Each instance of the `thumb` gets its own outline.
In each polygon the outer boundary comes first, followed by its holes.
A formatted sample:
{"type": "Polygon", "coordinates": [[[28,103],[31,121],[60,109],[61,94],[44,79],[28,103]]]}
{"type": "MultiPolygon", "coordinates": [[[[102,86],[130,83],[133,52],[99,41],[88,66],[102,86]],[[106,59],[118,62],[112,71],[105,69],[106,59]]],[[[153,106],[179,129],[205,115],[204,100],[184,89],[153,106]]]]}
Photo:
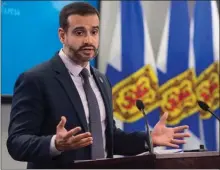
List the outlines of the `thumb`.
{"type": "Polygon", "coordinates": [[[168,112],[165,112],[160,119],[160,123],[165,124],[166,124],[166,121],[168,117],[168,112]]]}
{"type": "Polygon", "coordinates": [[[57,124],[57,129],[61,129],[64,128],[64,127],[66,123],[66,117],[64,116],[62,116],[60,121],[58,125],[57,124]]]}

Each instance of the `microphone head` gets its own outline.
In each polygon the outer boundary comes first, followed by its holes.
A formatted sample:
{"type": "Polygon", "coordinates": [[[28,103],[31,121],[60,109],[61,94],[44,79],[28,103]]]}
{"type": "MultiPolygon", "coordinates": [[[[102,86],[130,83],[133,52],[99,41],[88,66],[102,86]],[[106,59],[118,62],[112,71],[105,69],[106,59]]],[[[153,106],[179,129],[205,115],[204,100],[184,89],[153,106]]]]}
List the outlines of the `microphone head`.
{"type": "Polygon", "coordinates": [[[198,101],[197,100],[198,104],[202,110],[207,111],[209,110],[209,106],[204,102],[202,101],[198,101]]]}
{"type": "Polygon", "coordinates": [[[140,111],[143,110],[144,110],[144,105],[142,101],[140,100],[136,100],[136,106],[140,111]]]}

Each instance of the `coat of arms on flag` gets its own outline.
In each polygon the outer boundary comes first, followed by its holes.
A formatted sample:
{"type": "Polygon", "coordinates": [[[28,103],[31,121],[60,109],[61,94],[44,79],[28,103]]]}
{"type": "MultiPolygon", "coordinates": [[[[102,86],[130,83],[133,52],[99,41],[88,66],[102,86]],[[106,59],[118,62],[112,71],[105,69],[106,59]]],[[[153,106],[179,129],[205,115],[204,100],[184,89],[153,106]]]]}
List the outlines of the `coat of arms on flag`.
{"type": "Polygon", "coordinates": [[[197,100],[195,92],[196,78],[195,73],[193,69],[189,69],[174,78],[169,80],[164,84],[160,86],[159,93],[159,98],[161,108],[163,112],[167,111],[169,112],[169,116],[167,122],[168,125],[175,125],[180,123],[184,118],[188,117],[196,112],[198,108],[197,107],[197,100]]]}
{"type": "MultiPolygon", "coordinates": [[[[207,69],[202,72],[197,79],[197,84],[196,91],[198,100],[199,100],[203,101],[209,105],[212,110],[215,110],[220,107],[219,106],[220,97],[219,92],[219,62],[214,62],[214,63],[210,65],[207,69]]],[[[202,119],[208,119],[212,116],[211,113],[205,112],[201,110],[200,111],[201,115],[200,113],[202,119]]]]}
{"type": "Polygon", "coordinates": [[[123,121],[128,122],[132,122],[137,120],[144,116],[142,114],[136,107],[135,104],[137,99],[141,99],[144,103],[146,107],[146,112],[149,112],[148,113],[157,107],[159,103],[157,101],[157,94],[158,84],[156,76],[153,71],[150,65],[146,65],[137,71],[132,74],[132,75],[121,81],[113,87],[113,99],[114,113],[117,118],[123,121]]]}

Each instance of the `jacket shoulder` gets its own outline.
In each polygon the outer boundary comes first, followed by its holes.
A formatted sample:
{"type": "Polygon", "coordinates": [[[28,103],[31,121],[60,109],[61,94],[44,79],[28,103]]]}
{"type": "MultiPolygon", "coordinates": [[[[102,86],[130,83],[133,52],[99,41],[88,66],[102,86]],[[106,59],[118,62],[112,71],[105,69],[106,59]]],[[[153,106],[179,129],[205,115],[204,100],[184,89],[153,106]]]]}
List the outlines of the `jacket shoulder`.
{"type": "Polygon", "coordinates": [[[46,61],[33,67],[28,70],[27,70],[23,73],[28,74],[39,74],[43,72],[46,73],[51,70],[51,66],[49,61],[46,61]]]}

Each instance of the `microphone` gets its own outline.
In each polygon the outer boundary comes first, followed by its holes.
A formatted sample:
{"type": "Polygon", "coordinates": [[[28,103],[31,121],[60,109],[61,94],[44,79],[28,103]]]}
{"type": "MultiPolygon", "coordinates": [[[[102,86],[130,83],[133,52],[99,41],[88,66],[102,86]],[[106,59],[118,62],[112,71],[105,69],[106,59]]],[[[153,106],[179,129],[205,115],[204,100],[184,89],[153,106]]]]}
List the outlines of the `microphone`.
{"type": "Polygon", "coordinates": [[[145,117],[144,105],[142,101],[140,100],[136,100],[136,107],[143,113],[144,117],[147,130],[147,140],[146,140],[149,147],[149,150],[150,154],[154,154],[153,146],[152,141],[150,134],[150,132],[146,116],[145,117]]]}
{"type": "Polygon", "coordinates": [[[198,103],[198,104],[202,110],[210,112],[214,117],[216,117],[216,118],[220,123],[220,118],[217,117],[217,115],[214,114],[210,109],[210,108],[205,102],[201,101],[197,101],[198,103]]]}

